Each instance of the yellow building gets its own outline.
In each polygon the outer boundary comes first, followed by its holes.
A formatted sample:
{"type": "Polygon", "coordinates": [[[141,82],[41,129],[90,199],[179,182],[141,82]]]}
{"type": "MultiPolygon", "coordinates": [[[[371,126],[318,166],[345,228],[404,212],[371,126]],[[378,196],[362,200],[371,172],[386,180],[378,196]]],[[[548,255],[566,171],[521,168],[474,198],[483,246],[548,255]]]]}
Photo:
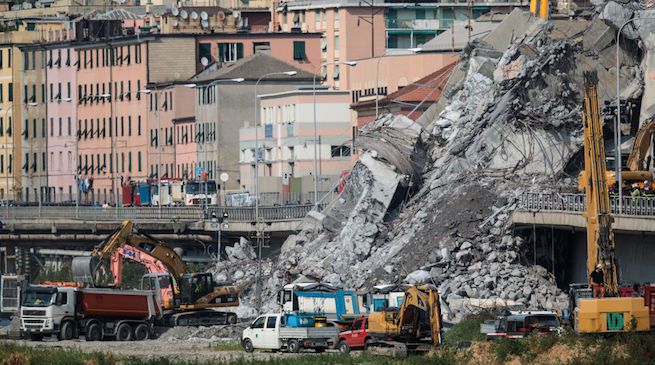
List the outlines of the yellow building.
{"type": "Polygon", "coordinates": [[[13,111],[14,91],[14,81],[13,68],[14,54],[12,45],[4,45],[0,47],[0,199],[7,199],[14,200],[13,188],[15,184],[14,175],[15,170],[14,167],[14,127],[13,123],[14,119],[13,111]]]}

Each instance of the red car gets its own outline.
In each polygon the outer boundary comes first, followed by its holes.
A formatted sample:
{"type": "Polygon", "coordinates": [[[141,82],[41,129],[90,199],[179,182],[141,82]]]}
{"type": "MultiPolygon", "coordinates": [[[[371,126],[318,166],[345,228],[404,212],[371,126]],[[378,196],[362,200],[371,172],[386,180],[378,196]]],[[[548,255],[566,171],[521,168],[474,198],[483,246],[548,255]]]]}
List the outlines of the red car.
{"type": "Polygon", "coordinates": [[[350,329],[339,334],[338,348],[341,353],[348,353],[352,349],[364,349],[367,342],[370,338],[368,334],[368,318],[362,317],[354,320],[354,321],[350,329]]]}

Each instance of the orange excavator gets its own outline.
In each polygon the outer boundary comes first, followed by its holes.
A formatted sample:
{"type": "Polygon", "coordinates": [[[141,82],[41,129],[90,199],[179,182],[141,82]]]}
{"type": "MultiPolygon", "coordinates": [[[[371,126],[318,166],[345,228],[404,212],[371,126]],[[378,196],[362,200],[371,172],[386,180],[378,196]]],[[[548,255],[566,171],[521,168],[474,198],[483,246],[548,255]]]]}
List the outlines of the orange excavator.
{"type": "Polygon", "coordinates": [[[113,260],[114,284],[119,283],[122,275],[120,256],[130,252],[139,253],[138,262],[148,263],[150,272],[142,278],[142,289],[155,290],[166,312],[164,317],[168,325],[215,325],[236,323],[237,317],[235,313],[216,310],[221,308],[238,307],[240,290],[236,286],[214,282],[212,273],[188,273],[186,267],[179,254],[162,242],[151,236],[137,231],[131,221],[125,221],[109,236],[95,247],[90,257],[77,257],[73,259],[72,268],[74,281],[97,287],[97,274],[104,260],[113,260]],[[170,299],[166,298],[170,293],[170,299]]]}

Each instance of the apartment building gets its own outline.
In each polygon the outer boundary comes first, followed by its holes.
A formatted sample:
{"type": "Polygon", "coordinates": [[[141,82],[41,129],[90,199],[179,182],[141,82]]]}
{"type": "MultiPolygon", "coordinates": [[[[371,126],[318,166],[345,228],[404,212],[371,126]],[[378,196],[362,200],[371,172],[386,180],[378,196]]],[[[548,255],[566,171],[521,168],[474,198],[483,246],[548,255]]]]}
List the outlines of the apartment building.
{"type": "Polygon", "coordinates": [[[147,46],[145,40],[134,37],[114,40],[110,42],[89,42],[75,47],[77,61],[77,115],[78,145],[77,164],[81,179],[93,182],[92,187],[85,194],[85,200],[99,203],[120,201],[120,185],[129,179],[143,179],[147,177],[147,148],[149,141],[146,123],[147,97],[141,91],[147,84],[147,46]],[[114,195],[117,190],[119,196],[114,195]]]}
{"type": "Polygon", "coordinates": [[[77,104],[77,77],[78,53],[72,47],[48,46],[45,52],[46,68],[46,83],[47,130],[46,135],[48,151],[47,171],[48,175],[48,195],[51,201],[57,202],[74,201],[78,195],[77,182],[77,104]]]}
{"type": "Polygon", "coordinates": [[[325,192],[339,179],[343,172],[350,170],[356,159],[353,150],[352,141],[353,129],[351,125],[349,105],[350,101],[349,91],[331,90],[324,88],[316,89],[316,140],[314,136],[314,94],[311,87],[281,92],[260,95],[260,127],[251,126],[243,127],[239,130],[240,152],[239,159],[241,174],[241,188],[250,191],[254,191],[254,181],[256,134],[256,127],[260,148],[259,159],[260,192],[272,192],[281,191],[286,196],[305,196],[314,189],[315,166],[318,171],[319,190],[325,192]],[[315,157],[317,162],[314,166],[315,157]]]}
{"type": "Polygon", "coordinates": [[[5,45],[0,47],[0,142],[1,146],[0,155],[0,199],[15,199],[13,192],[14,182],[14,147],[13,124],[14,84],[13,63],[14,47],[10,45],[5,45]]]}

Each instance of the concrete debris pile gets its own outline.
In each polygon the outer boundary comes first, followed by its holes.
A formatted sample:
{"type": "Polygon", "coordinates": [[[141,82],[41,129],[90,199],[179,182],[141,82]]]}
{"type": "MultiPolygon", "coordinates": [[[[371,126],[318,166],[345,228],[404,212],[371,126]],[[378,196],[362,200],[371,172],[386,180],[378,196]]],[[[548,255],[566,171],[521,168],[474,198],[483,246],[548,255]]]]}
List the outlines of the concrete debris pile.
{"type": "MultiPolygon", "coordinates": [[[[530,309],[564,309],[567,305],[567,296],[557,287],[553,275],[526,256],[529,246],[525,237],[514,235],[508,223],[522,193],[529,190],[570,189],[576,182],[575,173],[567,174],[583,143],[580,119],[583,86],[582,71],[594,69],[598,72],[601,103],[613,98],[615,76],[610,56],[617,51],[613,33],[630,8],[626,4],[610,3],[597,6],[603,19],[542,21],[516,9],[490,34],[468,46],[437,104],[436,118],[426,123],[414,123],[401,116],[384,116],[364,129],[357,142],[364,152],[350,174],[349,181],[340,197],[321,213],[314,212],[303,222],[303,230],[286,241],[265,285],[269,309],[274,309],[274,293],[288,280],[303,276],[313,277],[344,288],[367,289],[376,284],[403,281],[411,283],[431,282],[440,287],[446,320],[457,321],[481,307],[515,306],[530,309]]],[[[635,28],[625,27],[627,41],[620,46],[625,65],[621,69],[621,90],[624,95],[639,95],[644,91],[638,57],[635,28]]]]}
{"type": "MultiPolygon", "coordinates": [[[[239,318],[250,318],[256,316],[255,303],[255,284],[258,267],[256,257],[257,257],[252,243],[241,236],[238,241],[231,246],[227,245],[225,248],[227,259],[223,260],[215,266],[212,270],[214,278],[217,282],[225,282],[234,284],[241,288],[242,292],[242,296],[240,299],[240,306],[236,308],[230,308],[230,311],[236,313],[239,318]]],[[[262,278],[270,276],[272,268],[272,260],[265,257],[262,261],[262,278]]]]}
{"type": "Polygon", "coordinates": [[[241,334],[246,325],[236,324],[238,325],[211,326],[209,327],[193,327],[181,326],[169,328],[163,327],[157,327],[161,332],[157,334],[159,340],[171,342],[184,341],[202,343],[223,343],[239,342],[241,334]]]}

